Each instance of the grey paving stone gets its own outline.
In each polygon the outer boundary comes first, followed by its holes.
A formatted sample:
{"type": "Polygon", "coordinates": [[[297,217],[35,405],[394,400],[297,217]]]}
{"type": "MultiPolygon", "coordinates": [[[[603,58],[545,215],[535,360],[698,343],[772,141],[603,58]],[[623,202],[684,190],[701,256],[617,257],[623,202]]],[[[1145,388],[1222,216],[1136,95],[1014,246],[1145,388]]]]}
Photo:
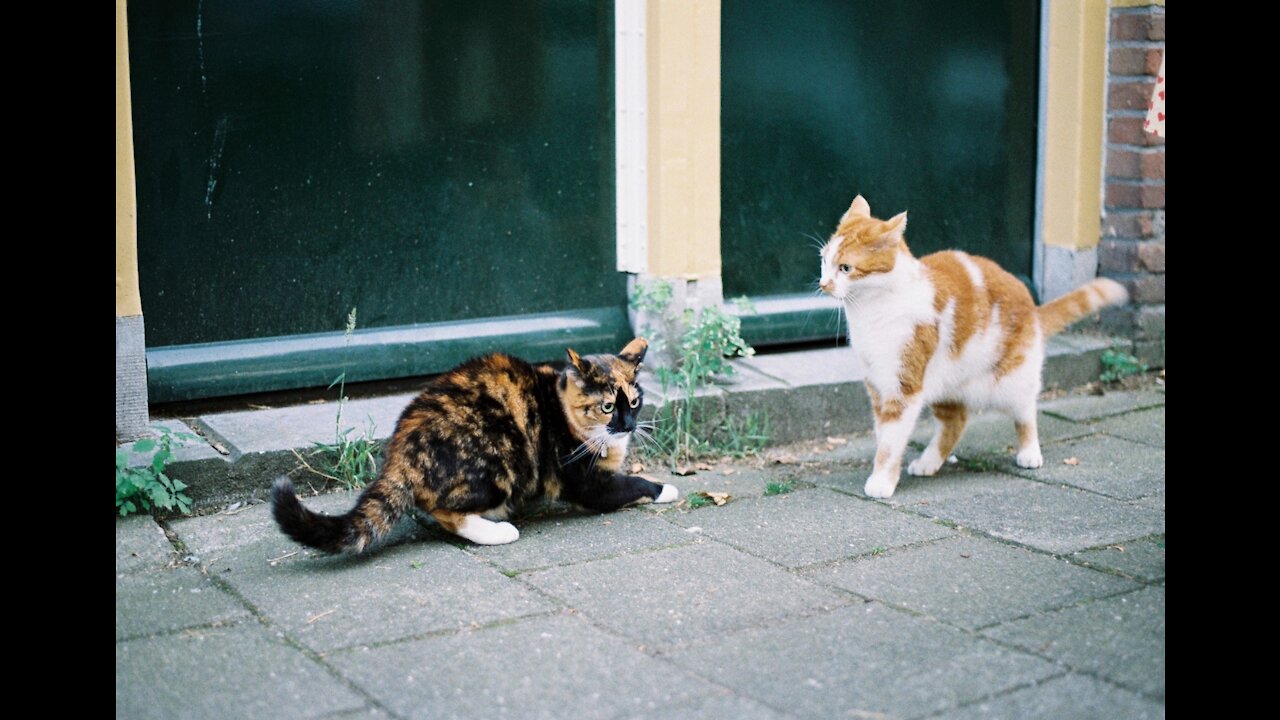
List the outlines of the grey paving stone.
{"type": "Polygon", "coordinates": [[[736,361],[734,375],[718,378],[716,385],[731,394],[751,393],[775,390],[784,390],[791,387],[786,381],[761,371],[752,360],[751,359],[736,361]]]}
{"type": "Polygon", "coordinates": [[[842,605],[851,601],[847,596],[809,583],[771,564],[714,542],[705,541],[681,547],[528,573],[520,577],[610,629],[650,644],[677,644],[759,623],[842,605]]]}
{"type": "Polygon", "coordinates": [[[116,574],[163,569],[174,556],[174,549],[166,537],[163,530],[150,515],[134,515],[129,517],[116,519],[116,574]]]}
{"type": "Polygon", "coordinates": [[[208,718],[215,720],[257,717],[286,718],[308,718],[366,706],[366,701],[324,669],[256,623],[196,631],[116,643],[116,717],[133,719],[208,718]]]}
{"type": "MultiPolygon", "coordinates": [[[[961,457],[985,455],[1008,455],[1016,447],[1017,439],[1013,421],[1002,414],[987,411],[970,418],[963,436],[953,453],[961,457]]],[[[836,436],[846,440],[844,444],[827,442],[825,438],[794,445],[797,461],[846,464],[851,463],[872,465],[877,446],[873,434],[836,436]]],[[[1097,431],[1088,425],[1059,419],[1042,413],[1037,423],[1042,443],[1093,434],[1097,431]]],[[[919,448],[927,445],[935,431],[936,423],[927,409],[918,421],[911,437],[917,447],[909,448],[906,455],[907,462],[919,456],[919,448]]]]}
{"type": "Polygon", "coordinates": [[[393,716],[376,707],[373,706],[351,710],[343,711],[323,716],[323,720],[385,720],[393,717],[393,716]]]}
{"type": "Polygon", "coordinates": [[[454,629],[546,612],[553,607],[522,585],[482,562],[442,542],[404,543],[362,558],[324,557],[292,558],[275,566],[262,562],[223,576],[253,604],[304,643],[318,651],[416,636],[433,631],[454,629]]]}
{"type": "MultiPolygon", "coordinates": [[[[783,720],[792,716],[777,711],[762,704],[739,695],[731,694],[726,690],[719,694],[700,700],[686,700],[679,704],[641,713],[624,715],[625,720],[659,719],[664,720],[783,720]]],[[[708,686],[699,689],[699,696],[705,696],[713,692],[708,686]]]]}
{"type": "MultiPolygon", "coordinates": [[[[152,427],[162,427],[170,431],[173,436],[171,447],[173,455],[171,462],[186,462],[204,460],[223,460],[223,455],[214,450],[206,441],[198,436],[192,428],[180,420],[161,420],[150,423],[152,427]]],[[[135,467],[149,464],[156,449],[146,452],[133,452],[134,442],[125,444],[129,467],[135,467]]],[[[159,447],[159,434],[153,431],[148,437],[159,447]]]]}
{"type": "MultiPolygon", "coordinates": [[[[362,643],[379,642],[545,612],[552,608],[546,601],[481,560],[420,529],[409,519],[400,524],[401,541],[379,547],[358,557],[330,556],[301,548],[279,532],[264,506],[255,506],[233,517],[208,516],[174,523],[176,531],[190,544],[210,573],[233,585],[250,603],[317,652],[362,643]]],[[[314,509],[346,510],[355,501],[344,493],[303,500],[314,509]]]]}
{"type": "Polygon", "coordinates": [[[1163,587],[1149,587],[1136,592],[1001,625],[984,631],[986,635],[1052,658],[1072,668],[1089,672],[1161,700],[1165,692],[1165,592],[1163,587]]]}
{"type": "MultiPolygon", "coordinates": [[[[337,405],[336,401],[319,404],[202,415],[197,421],[209,435],[222,442],[234,456],[287,451],[292,448],[309,448],[317,441],[327,442],[334,438],[337,405]]],[[[343,409],[343,426],[359,433],[366,429],[371,417],[375,425],[375,438],[384,439],[390,436],[400,415],[416,393],[409,393],[383,397],[350,400],[343,409]]]]}
{"type": "Polygon", "coordinates": [[[731,394],[726,397],[726,407],[738,417],[744,417],[748,412],[760,413],[768,419],[771,443],[786,443],[834,434],[860,433],[871,429],[873,423],[868,396],[862,382],[825,385],[814,384],[731,394]]]}
{"type": "MultiPolygon", "coordinates": [[[[271,515],[270,503],[259,503],[227,511],[191,518],[176,519],[170,522],[170,526],[191,552],[205,563],[249,545],[262,544],[266,557],[276,557],[302,548],[281,533],[271,515]]],[[[305,484],[295,481],[296,489],[302,490],[302,502],[307,508],[329,515],[340,515],[350,510],[358,500],[359,491],[341,491],[314,496],[309,494],[305,484]]],[[[417,522],[411,517],[405,517],[383,543],[392,544],[426,536],[417,522]]]]}
{"type": "Polygon", "coordinates": [[[860,432],[871,428],[870,405],[862,382],[863,372],[851,350],[846,346],[757,356],[739,362],[747,370],[740,385],[727,384],[727,406],[738,415],[748,412],[764,413],[770,420],[771,436],[774,443],[792,442],[825,434],[860,432]],[[756,379],[764,376],[768,381],[756,379]]]}
{"type": "Polygon", "coordinates": [[[925,619],[912,617],[877,603],[861,604],[771,627],[753,629],[670,653],[670,660],[756,700],[806,718],[878,717],[875,712],[891,717],[909,717],[940,710],[1048,676],[1058,670],[1051,664],[925,619]]]}
{"type": "MultiPolygon", "coordinates": [[[[958,457],[997,456],[1011,456],[1016,452],[1018,441],[1013,419],[998,413],[983,413],[970,418],[963,436],[952,453],[958,457]]],[[[1041,444],[1043,445],[1071,438],[1077,438],[1093,434],[1097,431],[1089,425],[1063,420],[1040,412],[1037,422],[1037,428],[1041,444]]],[[[934,433],[935,422],[931,417],[920,421],[913,439],[926,446],[934,433]],[[920,433],[922,427],[926,432],[920,433]]],[[[908,460],[918,457],[918,453],[908,453],[908,460]]]]}
{"type": "Polygon", "coordinates": [[[193,567],[184,567],[155,573],[138,574],[117,578],[115,592],[116,640],[218,622],[249,616],[248,610],[234,598],[223,592],[193,567]]]}
{"type": "Polygon", "coordinates": [[[1096,426],[1098,430],[1110,435],[1162,448],[1165,448],[1165,409],[1164,406],[1113,417],[1098,422],[1096,426]]]}
{"type": "Polygon", "coordinates": [[[561,514],[513,521],[522,534],[516,543],[496,546],[467,545],[468,552],[486,559],[507,570],[521,570],[567,564],[643,550],[692,542],[694,538],[690,534],[650,513],[627,510],[608,514],[561,514]]]}
{"type": "Polygon", "coordinates": [[[775,448],[774,452],[791,456],[799,463],[813,463],[843,465],[867,465],[868,473],[876,452],[876,443],[873,433],[836,433],[831,435],[775,448]],[[827,438],[833,438],[836,442],[831,442],[827,438]]]}
{"type": "Polygon", "coordinates": [[[1123,543],[1119,545],[1077,553],[1075,558],[1092,566],[1112,569],[1132,577],[1148,580],[1160,580],[1165,578],[1165,541],[1162,537],[1155,540],[1145,540],[1123,543]]]}
{"type": "MultiPolygon", "coordinates": [[[[153,421],[152,426],[162,426],[175,434],[171,446],[172,456],[165,467],[166,475],[187,485],[183,492],[190,498],[194,508],[206,507],[210,498],[234,491],[235,483],[230,481],[229,475],[232,465],[229,458],[218,452],[203,438],[197,436],[193,429],[180,420],[153,421]]],[[[157,449],[142,453],[132,451],[133,443],[125,445],[130,468],[150,465],[157,449]]]]}
{"type": "Polygon", "coordinates": [[[1163,513],[1165,510],[1165,493],[1162,491],[1151,496],[1132,501],[1134,505],[1157,510],[1163,513]]]}
{"type": "Polygon", "coordinates": [[[1064,561],[984,539],[959,536],[918,547],[891,550],[882,555],[816,568],[804,574],[808,578],[915,611],[970,630],[1043,610],[1136,588],[1135,583],[1115,576],[1070,565],[1064,561]]]}
{"type": "MultiPolygon", "coordinates": [[[[903,473],[892,497],[877,501],[895,507],[906,507],[916,511],[935,503],[957,500],[980,494],[996,494],[1027,486],[1028,480],[1010,475],[968,469],[964,464],[950,464],[943,467],[935,477],[916,477],[903,473]]],[[[860,483],[856,489],[861,494],[862,488],[860,483]]]]}
{"type": "Polygon", "coordinates": [[[1105,436],[1096,436],[1043,446],[1044,466],[1037,469],[1018,468],[1014,471],[1025,477],[1042,482],[1065,484],[1121,499],[1132,499],[1152,495],[1165,489],[1165,450],[1126,440],[1105,436]],[[1073,458],[1079,462],[1075,465],[1068,465],[1065,461],[1073,458]]]}
{"type": "Polygon", "coordinates": [[[605,634],[578,617],[552,616],[367,649],[356,649],[330,655],[328,660],[394,712],[408,718],[613,718],[625,713],[642,713],[701,695],[706,685],[677,668],[639,652],[634,645],[605,634]]]}
{"type": "Polygon", "coordinates": [[[860,465],[850,464],[811,468],[808,474],[802,477],[803,481],[818,487],[830,489],[859,498],[865,497],[864,489],[865,483],[872,470],[871,464],[860,465]]]}
{"type": "Polygon", "coordinates": [[[1063,554],[1164,532],[1164,513],[1079,490],[1059,487],[1004,475],[955,473],[931,478],[904,478],[894,495],[887,503],[1001,538],[1056,554],[1063,554]]]}
{"type": "Polygon", "coordinates": [[[1074,388],[1097,379],[1102,370],[1101,357],[1105,350],[1111,346],[1113,340],[1109,338],[1102,338],[1072,333],[1051,336],[1046,344],[1046,357],[1042,375],[1044,387],[1074,388]]]}
{"type": "Polygon", "coordinates": [[[770,482],[783,482],[797,479],[802,470],[799,466],[779,466],[756,468],[736,463],[717,463],[712,469],[697,471],[695,475],[679,476],[654,472],[643,473],[648,477],[658,482],[674,484],[680,492],[680,499],[674,504],[644,504],[640,509],[663,514],[676,514],[689,512],[687,498],[695,492],[716,492],[727,493],[734,498],[763,497],[770,482]],[[727,475],[723,472],[731,467],[733,472],[727,475]]]}
{"type": "Polygon", "coordinates": [[[988,700],[980,701],[938,716],[938,720],[1024,720],[1028,718],[1052,718],[1056,720],[1094,720],[1111,718],[1129,720],[1158,720],[1165,717],[1165,706],[1131,692],[1092,678],[1072,674],[988,700]]]}
{"type": "Polygon", "coordinates": [[[693,512],[668,517],[673,521],[689,527],[700,527],[705,535],[725,542],[758,556],[789,567],[796,567],[868,553],[876,549],[910,544],[953,534],[948,528],[912,515],[891,510],[877,504],[820,488],[755,499],[732,501],[723,506],[707,505],[693,512]]]}
{"type": "Polygon", "coordinates": [[[1041,411],[1077,422],[1096,420],[1137,410],[1164,405],[1164,393],[1144,391],[1117,391],[1107,393],[1103,396],[1085,395],[1073,395],[1042,403],[1040,407],[1041,411]]]}
{"type": "MultiPolygon", "coordinates": [[[[894,497],[877,501],[892,507],[906,507],[916,511],[932,502],[966,496],[982,492],[998,492],[1023,479],[1012,476],[970,469],[965,462],[951,464],[945,464],[934,477],[914,477],[902,472],[894,497]]],[[[869,468],[835,471],[828,475],[815,474],[804,477],[806,481],[857,497],[865,497],[864,490],[865,481],[870,472],[869,468]]]]}
{"type": "Polygon", "coordinates": [[[860,382],[865,377],[865,372],[852,349],[846,345],[832,348],[762,355],[758,355],[739,361],[742,365],[782,381],[792,387],[860,382]]]}

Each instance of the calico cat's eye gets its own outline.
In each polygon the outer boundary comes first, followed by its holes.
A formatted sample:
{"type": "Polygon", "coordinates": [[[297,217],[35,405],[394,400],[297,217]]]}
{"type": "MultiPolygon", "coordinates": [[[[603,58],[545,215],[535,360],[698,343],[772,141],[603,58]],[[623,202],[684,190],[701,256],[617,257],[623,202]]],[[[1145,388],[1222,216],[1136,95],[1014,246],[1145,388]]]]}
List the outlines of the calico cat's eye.
{"type": "Polygon", "coordinates": [[[614,410],[614,403],[605,401],[601,403],[600,408],[601,412],[608,414],[612,413],[614,410]]]}
{"type": "Polygon", "coordinates": [[[848,264],[842,264],[839,266],[839,270],[844,273],[849,273],[853,268],[848,264]]]}
{"type": "Polygon", "coordinates": [[[640,402],[640,396],[635,396],[637,397],[632,398],[629,403],[631,408],[635,408],[639,406],[640,402]]]}

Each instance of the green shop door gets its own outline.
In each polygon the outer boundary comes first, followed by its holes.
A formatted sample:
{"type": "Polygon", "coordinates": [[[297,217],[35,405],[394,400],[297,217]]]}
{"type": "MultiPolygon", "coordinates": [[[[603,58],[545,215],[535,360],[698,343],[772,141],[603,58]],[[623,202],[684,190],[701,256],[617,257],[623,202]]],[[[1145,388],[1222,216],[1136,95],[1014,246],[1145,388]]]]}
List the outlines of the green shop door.
{"type": "Polygon", "coordinates": [[[816,243],[825,241],[856,194],[862,193],[881,218],[909,210],[908,244],[918,257],[941,249],[960,249],[989,257],[1028,283],[1032,272],[1039,29],[1039,1],[979,0],[958,4],[905,0],[893,3],[819,0],[780,3],[725,0],[722,9],[722,249],[725,296],[751,295],[761,312],[743,319],[743,334],[754,344],[825,339],[844,331],[829,299],[815,297],[819,270],[816,243]]]}
{"type": "Polygon", "coordinates": [[[154,402],[327,384],[346,367],[350,381],[438,372],[474,354],[500,349],[538,360],[560,358],[567,343],[584,352],[615,350],[627,339],[625,278],[615,270],[614,214],[613,3],[564,0],[358,0],[307,2],[129,0],[129,38],[137,171],[139,267],[148,346],[149,393],[154,402]],[[350,308],[358,307],[358,330],[348,345],[341,331],[350,308]]]}

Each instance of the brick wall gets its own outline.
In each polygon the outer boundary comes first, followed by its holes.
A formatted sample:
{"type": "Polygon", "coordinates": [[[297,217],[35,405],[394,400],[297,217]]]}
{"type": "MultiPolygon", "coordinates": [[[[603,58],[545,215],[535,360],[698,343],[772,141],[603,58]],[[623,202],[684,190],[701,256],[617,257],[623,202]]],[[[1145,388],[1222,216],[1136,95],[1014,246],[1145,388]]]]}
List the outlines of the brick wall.
{"type": "Polygon", "coordinates": [[[1099,250],[1100,275],[1113,278],[1128,286],[1134,302],[1130,307],[1105,313],[1102,321],[1109,332],[1134,338],[1134,352],[1153,366],[1164,366],[1165,264],[1165,188],[1164,139],[1143,131],[1143,123],[1165,47],[1165,8],[1157,6],[1117,7],[1110,11],[1107,74],[1107,129],[1104,156],[1104,196],[1101,240],[1099,250]]]}

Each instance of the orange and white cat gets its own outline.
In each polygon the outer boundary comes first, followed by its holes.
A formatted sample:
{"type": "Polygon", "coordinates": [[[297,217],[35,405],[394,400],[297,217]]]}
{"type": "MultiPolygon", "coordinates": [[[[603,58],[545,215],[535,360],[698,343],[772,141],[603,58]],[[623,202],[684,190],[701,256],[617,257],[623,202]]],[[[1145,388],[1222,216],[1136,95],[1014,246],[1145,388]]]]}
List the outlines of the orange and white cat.
{"type": "Polygon", "coordinates": [[[1017,465],[1036,469],[1043,464],[1036,423],[1045,340],[1073,322],[1108,305],[1125,303],[1128,296],[1123,285],[1108,279],[1098,279],[1038,308],[1023,284],[992,261],[957,251],[938,252],[919,259],[912,256],[905,242],[906,211],[884,222],[871,216],[868,202],[859,194],[840,221],[837,229],[821,251],[821,290],[843,301],[848,321],[850,343],[866,368],[865,382],[873,409],[877,448],[873,471],[863,488],[869,497],[888,498],[895,492],[906,445],[923,408],[930,405],[938,425],[925,452],[906,467],[910,475],[929,476],[937,472],[963,434],[969,412],[993,408],[1013,417],[1018,435],[1017,465]]]}

